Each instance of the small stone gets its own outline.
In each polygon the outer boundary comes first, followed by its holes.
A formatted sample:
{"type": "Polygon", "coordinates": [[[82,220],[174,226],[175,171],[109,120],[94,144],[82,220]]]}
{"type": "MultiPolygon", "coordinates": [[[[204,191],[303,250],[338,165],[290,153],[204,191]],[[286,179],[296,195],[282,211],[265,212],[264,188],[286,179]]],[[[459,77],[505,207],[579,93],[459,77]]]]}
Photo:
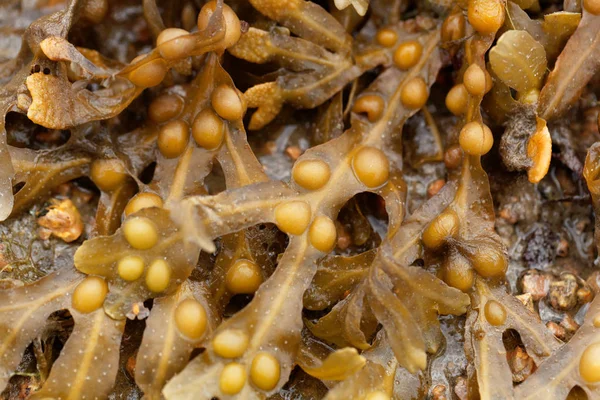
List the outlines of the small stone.
{"type": "Polygon", "coordinates": [[[579,327],[579,325],[577,324],[572,316],[568,314],[565,314],[565,315],[561,321],[560,324],[565,330],[567,335],[567,338],[571,336],[576,332],[579,327]]]}
{"type": "Polygon", "coordinates": [[[448,148],[444,153],[444,162],[447,169],[454,169],[459,167],[462,161],[463,152],[459,145],[453,145],[448,148]]]}
{"type": "Polygon", "coordinates": [[[515,225],[518,220],[518,216],[514,213],[510,207],[503,207],[499,212],[499,217],[501,218],[510,224],[515,225]]]}
{"type": "Polygon", "coordinates": [[[89,203],[92,199],[94,196],[93,192],[90,191],[86,189],[82,189],[77,187],[73,188],[73,189],[71,198],[74,203],[78,206],[89,203]]]}
{"type": "Polygon", "coordinates": [[[427,194],[428,198],[430,198],[434,196],[444,187],[445,183],[446,183],[444,179],[439,179],[430,183],[427,190],[427,194]]]}
{"type": "Polygon", "coordinates": [[[533,300],[533,296],[529,293],[519,295],[515,296],[525,307],[533,313],[535,314],[536,313],[533,300]]]}
{"type": "Polygon", "coordinates": [[[566,311],[572,309],[577,303],[577,295],[578,285],[576,277],[571,274],[564,274],[561,279],[555,281],[550,284],[550,288],[548,293],[549,303],[553,309],[566,311]]]}
{"type": "Polygon", "coordinates": [[[546,326],[552,333],[555,337],[563,341],[566,341],[567,333],[564,327],[560,326],[560,325],[553,321],[548,321],[550,322],[547,322],[546,326]]]}
{"type": "Polygon", "coordinates": [[[352,244],[352,240],[351,236],[347,231],[342,224],[337,221],[334,223],[336,224],[337,236],[337,247],[341,250],[345,250],[352,244]]]}
{"type": "Polygon", "coordinates": [[[38,224],[43,228],[40,232],[40,237],[47,239],[51,234],[61,239],[66,242],[71,242],[79,238],[83,231],[84,226],[79,212],[77,208],[70,199],[52,199],[51,204],[47,209],[47,213],[37,220],[38,224]]]}
{"type": "Polygon", "coordinates": [[[526,271],[520,278],[519,283],[520,290],[524,294],[531,294],[533,301],[538,301],[543,298],[546,297],[549,291],[551,278],[546,274],[534,269],[526,271]]]}
{"type": "Polygon", "coordinates": [[[454,392],[456,396],[457,396],[459,400],[467,400],[468,398],[468,389],[467,380],[466,378],[461,376],[457,378],[456,383],[454,387],[454,392]]]}
{"type": "Polygon", "coordinates": [[[285,152],[288,157],[292,160],[294,161],[298,159],[302,153],[302,150],[297,146],[290,146],[286,148],[285,152]]]}
{"type": "Polygon", "coordinates": [[[431,392],[431,399],[434,400],[447,400],[446,391],[446,386],[441,384],[439,384],[434,387],[433,388],[431,392]]]}
{"type": "Polygon", "coordinates": [[[587,286],[583,286],[577,290],[577,300],[579,304],[584,304],[588,303],[592,301],[594,297],[594,294],[591,289],[587,286]]]}
{"type": "Polygon", "coordinates": [[[512,374],[512,380],[516,383],[523,382],[528,376],[532,374],[535,368],[535,364],[533,360],[522,347],[518,346],[513,350],[509,351],[507,354],[507,358],[512,374]]]}

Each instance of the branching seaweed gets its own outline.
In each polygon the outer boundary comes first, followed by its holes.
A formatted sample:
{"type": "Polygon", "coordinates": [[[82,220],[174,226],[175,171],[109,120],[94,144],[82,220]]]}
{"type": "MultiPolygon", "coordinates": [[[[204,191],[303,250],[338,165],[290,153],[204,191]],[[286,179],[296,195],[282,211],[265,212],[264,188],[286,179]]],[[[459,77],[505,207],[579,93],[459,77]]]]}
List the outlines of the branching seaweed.
{"type": "MultiPolygon", "coordinates": [[[[24,7],[6,6],[11,15],[31,20],[6,23],[11,36],[23,25],[21,51],[1,66],[0,81],[0,220],[4,221],[0,245],[0,380],[3,398],[25,389],[34,400],[125,397],[153,399],[257,399],[317,396],[330,400],[369,400],[453,397],[491,399],[571,398],[575,390],[598,397],[599,368],[597,279],[582,280],[594,251],[585,247],[589,212],[581,200],[586,198],[576,172],[577,158],[590,148],[583,171],[595,212],[599,214],[598,143],[596,97],[600,6],[596,0],[558,2],[488,0],[438,1],[337,0],[333,2],[254,0],[117,3],[100,0],[71,0],[60,11],[36,5],[44,16],[32,18],[24,7]],[[519,274],[546,246],[567,260],[532,274],[519,274]],[[502,185],[513,180],[529,187],[526,201],[536,203],[536,216],[519,202],[520,192],[505,200],[502,185]],[[533,224],[545,220],[561,233],[558,247],[533,224]],[[14,247],[24,251],[27,269],[15,264],[14,247]],[[54,258],[51,266],[37,266],[42,253],[54,258]],[[567,211],[573,214],[559,228],[556,220],[567,211]]],[[[600,244],[598,218],[594,238],[600,244]]]]}

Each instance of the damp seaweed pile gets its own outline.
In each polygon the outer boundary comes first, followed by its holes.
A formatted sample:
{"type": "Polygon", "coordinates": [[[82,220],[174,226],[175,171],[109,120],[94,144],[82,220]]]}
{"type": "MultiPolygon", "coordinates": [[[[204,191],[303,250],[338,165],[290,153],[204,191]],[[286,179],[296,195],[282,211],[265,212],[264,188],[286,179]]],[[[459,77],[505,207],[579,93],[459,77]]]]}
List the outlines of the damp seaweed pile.
{"type": "Polygon", "coordinates": [[[599,399],[600,393],[600,278],[596,261],[600,239],[600,167],[600,1],[408,0],[225,0],[198,1],[126,0],[8,0],[0,10],[0,261],[0,399],[358,399],[599,399]]]}

